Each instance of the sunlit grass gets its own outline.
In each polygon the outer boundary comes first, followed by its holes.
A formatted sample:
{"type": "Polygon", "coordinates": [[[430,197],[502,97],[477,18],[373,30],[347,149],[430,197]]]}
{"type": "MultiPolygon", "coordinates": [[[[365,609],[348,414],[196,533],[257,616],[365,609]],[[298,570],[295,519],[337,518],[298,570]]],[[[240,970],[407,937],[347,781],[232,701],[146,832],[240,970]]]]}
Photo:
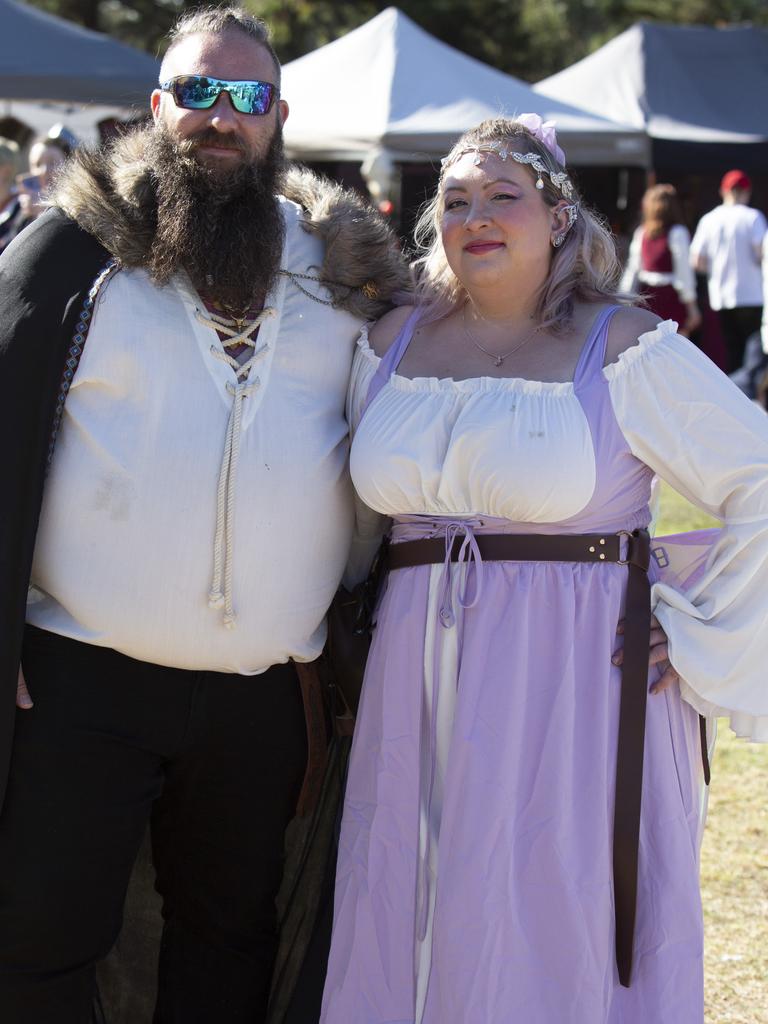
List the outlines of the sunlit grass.
{"type": "Polygon", "coordinates": [[[699,509],[692,505],[663,482],[660,486],[660,512],[659,521],[656,533],[661,535],[678,533],[708,528],[719,525],[717,521],[699,509]]]}

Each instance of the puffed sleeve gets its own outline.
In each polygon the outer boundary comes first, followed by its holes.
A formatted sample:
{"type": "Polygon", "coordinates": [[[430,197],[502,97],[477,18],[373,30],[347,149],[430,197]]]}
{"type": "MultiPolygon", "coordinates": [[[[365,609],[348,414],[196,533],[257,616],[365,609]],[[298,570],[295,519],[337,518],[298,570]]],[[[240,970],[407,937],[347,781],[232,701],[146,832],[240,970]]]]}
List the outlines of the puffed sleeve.
{"type": "Polygon", "coordinates": [[[762,347],[764,352],[768,354],[768,233],[763,239],[762,254],[762,273],[763,295],[763,309],[761,331],[762,347]]]}
{"type": "Polygon", "coordinates": [[[642,235],[643,231],[642,227],[638,227],[633,234],[628,251],[627,262],[620,283],[620,291],[627,293],[633,293],[637,288],[639,283],[638,276],[641,266],[642,235]]]}
{"type": "MultiPolygon", "coordinates": [[[[387,518],[369,508],[355,492],[355,522],[351,549],[343,579],[344,585],[350,589],[365,578],[388,524],[387,518]]],[[[371,350],[368,341],[368,325],[364,325],[357,343],[349,384],[346,414],[352,440],[362,417],[368,392],[378,361],[371,350]]]]}
{"type": "Polygon", "coordinates": [[[705,215],[698,223],[691,242],[689,254],[692,267],[703,272],[709,267],[710,259],[710,246],[708,237],[707,222],[708,215],[705,215]],[[700,262],[703,266],[697,266],[700,262]]]}
{"type": "Polygon", "coordinates": [[[694,272],[690,260],[690,235],[686,227],[682,225],[673,225],[670,229],[668,235],[668,242],[673,262],[674,286],[679,295],[681,301],[686,304],[691,303],[696,299],[696,288],[694,272]]]}
{"type": "Polygon", "coordinates": [[[752,249],[756,262],[760,263],[763,252],[763,246],[768,230],[768,223],[765,217],[761,211],[757,210],[755,212],[757,216],[755,216],[752,228],[752,249]]]}
{"type": "Polygon", "coordinates": [[[675,323],[668,321],[640,337],[639,342],[604,370],[616,418],[633,453],[691,502],[723,522],[722,530],[715,533],[703,569],[688,588],[680,590],[665,582],[655,583],[652,592],[655,613],[669,637],[670,661],[681,677],[681,694],[700,714],[730,716],[732,728],[741,736],[768,743],[768,415],[746,397],[691,342],[675,334],[675,323]]]}

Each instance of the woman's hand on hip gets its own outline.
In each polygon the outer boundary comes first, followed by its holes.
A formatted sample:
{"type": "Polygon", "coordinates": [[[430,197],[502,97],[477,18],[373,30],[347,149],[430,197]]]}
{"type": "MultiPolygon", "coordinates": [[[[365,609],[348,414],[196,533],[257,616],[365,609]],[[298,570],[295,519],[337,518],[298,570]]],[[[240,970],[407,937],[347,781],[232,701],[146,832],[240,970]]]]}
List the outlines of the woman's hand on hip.
{"type": "MultiPolygon", "coordinates": [[[[667,635],[655,615],[652,615],[649,642],[649,666],[658,666],[661,673],[660,678],[649,687],[652,694],[657,694],[662,692],[679,680],[679,676],[669,661],[667,635]]],[[[623,648],[614,653],[611,659],[614,665],[621,666],[623,662],[623,648]]],[[[616,632],[621,635],[624,633],[624,620],[620,620],[616,632]]]]}

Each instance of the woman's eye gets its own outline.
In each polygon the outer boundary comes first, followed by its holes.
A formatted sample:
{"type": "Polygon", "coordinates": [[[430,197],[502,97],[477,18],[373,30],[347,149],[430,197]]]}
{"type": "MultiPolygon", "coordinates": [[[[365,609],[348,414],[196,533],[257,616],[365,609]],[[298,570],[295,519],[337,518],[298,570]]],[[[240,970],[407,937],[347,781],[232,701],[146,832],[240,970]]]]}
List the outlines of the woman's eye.
{"type": "Polygon", "coordinates": [[[493,196],[493,200],[512,200],[518,198],[515,195],[507,193],[498,193],[493,196]]]}
{"type": "Polygon", "coordinates": [[[465,201],[461,199],[454,199],[446,202],[445,207],[446,210],[452,210],[458,207],[465,205],[465,201]]]}

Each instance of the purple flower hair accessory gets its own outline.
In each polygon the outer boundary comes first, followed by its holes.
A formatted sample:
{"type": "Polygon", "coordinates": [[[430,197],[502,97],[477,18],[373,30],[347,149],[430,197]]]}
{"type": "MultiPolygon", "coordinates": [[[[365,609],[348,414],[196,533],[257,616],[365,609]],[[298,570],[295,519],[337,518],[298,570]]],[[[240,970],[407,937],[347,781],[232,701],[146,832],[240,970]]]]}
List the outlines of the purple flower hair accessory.
{"type": "Polygon", "coordinates": [[[525,113],[514,118],[515,122],[520,124],[524,127],[538,140],[542,143],[562,166],[566,166],[565,154],[557,143],[554,121],[544,121],[537,113],[525,113]]]}

